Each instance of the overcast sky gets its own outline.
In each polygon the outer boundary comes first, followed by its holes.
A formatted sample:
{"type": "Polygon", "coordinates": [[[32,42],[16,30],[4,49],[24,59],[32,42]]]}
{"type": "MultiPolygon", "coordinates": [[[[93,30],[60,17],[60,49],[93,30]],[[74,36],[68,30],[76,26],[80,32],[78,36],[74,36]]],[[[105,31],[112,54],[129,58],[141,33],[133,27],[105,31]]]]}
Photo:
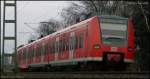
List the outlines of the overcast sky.
{"type": "MultiPolygon", "coordinates": [[[[36,28],[38,27],[38,23],[42,21],[47,21],[49,19],[54,18],[58,20],[62,19],[61,18],[59,13],[60,13],[62,9],[69,6],[70,2],[66,1],[17,1],[17,46],[24,44],[26,44],[31,36],[31,34],[37,34],[33,32],[36,32],[30,28],[26,25],[23,23],[36,23],[34,24],[30,24],[30,26],[34,27],[32,28],[36,28]]],[[[7,49],[6,52],[10,52],[14,47],[12,45],[13,42],[11,41],[7,41],[5,45],[7,49]]],[[[6,32],[7,32],[9,33],[5,36],[13,36],[13,34],[14,34],[12,30],[13,30],[13,27],[10,27],[11,26],[13,25],[6,25],[9,26],[9,27],[6,27],[6,32]]],[[[9,9],[5,10],[8,11],[6,15],[9,16],[5,18],[11,19],[13,14],[13,10],[11,9],[9,9]]],[[[1,11],[2,15],[3,16],[3,2],[1,2],[1,11]]],[[[3,17],[2,18],[1,16],[1,21],[2,19],[3,17]]]]}

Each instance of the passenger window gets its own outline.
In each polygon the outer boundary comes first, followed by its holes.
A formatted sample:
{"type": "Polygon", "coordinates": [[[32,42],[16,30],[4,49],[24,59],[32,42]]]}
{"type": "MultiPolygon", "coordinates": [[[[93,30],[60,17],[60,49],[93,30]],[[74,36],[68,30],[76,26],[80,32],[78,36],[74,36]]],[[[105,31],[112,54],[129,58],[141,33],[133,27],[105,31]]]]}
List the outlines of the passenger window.
{"type": "Polygon", "coordinates": [[[63,46],[62,44],[63,48],[62,46],[62,51],[65,51],[65,40],[63,38],[63,44],[62,42],[63,46]]]}
{"type": "Polygon", "coordinates": [[[29,54],[28,52],[29,58],[30,59],[31,59],[32,53],[32,48],[30,46],[29,50],[29,54]]]}
{"type": "Polygon", "coordinates": [[[30,53],[29,48],[27,48],[26,51],[26,57],[27,55],[26,59],[29,59],[30,56],[29,51],[30,53]]]}
{"type": "Polygon", "coordinates": [[[25,55],[26,52],[24,47],[23,54],[23,59],[27,58],[26,57],[26,53],[25,55]]]}
{"type": "Polygon", "coordinates": [[[79,37],[75,36],[75,49],[79,48],[78,47],[78,38],[79,37]]]}
{"type": "Polygon", "coordinates": [[[49,45],[48,46],[48,50],[47,48],[48,52],[52,53],[52,42],[51,41],[49,45]]]}
{"type": "Polygon", "coordinates": [[[39,49],[39,55],[37,56],[41,56],[42,54],[42,47],[44,46],[40,46],[39,49]]]}
{"type": "Polygon", "coordinates": [[[55,49],[55,52],[53,53],[57,53],[58,52],[58,48],[57,43],[59,42],[55,41],[55,47],[54,45],[55,49]]]}
{"type": "Polygon", "coordinates": [[[42,57],[45,53],[45,45],[41,45],[41,55],[42,57]]]}
{"type": "Polygon", "coordinates": [[[24,52],[24,59],[27,59],[27,49],[25,47],[23,54],[24,52]]]}
{"type": "Polygon", "coordinates": [[[57,48],[57,52],[58,54],[60,49],[59,48],[59,43],[61,42],[57,41],[57,46],[56,50],[57,48]]]}
{"type": "Polygon", "coordinates": [[[34,56],[34,48],[32,46],[32,59],[34,56]]]}
{"type": "Polygon", "coordinates": [[[35,50],[36,50],[35,54],[36,52],[36,56],[38,56],[38,52],[39,50],[37,46],[35,50]]]}
{"type": "Polygon", "coordinates": [[[55,43],[53,41],[51,44],[51,53],[54,53],[55,51],[55,46],[54,48],[55,43]]]}
{"type": "Polygon", "coordinates": [[[69,42],[70,41],[66,40],[66,51],[70,50],[69,49],[69,42]]]}
{"type": "Polygon", "coordinates": [[[80,33],[79,40],[79,48],[82,48],[83,46],[83,35],[84,34],[80,33]]]}
{"type": "Polygon", "coordinates": [[[37,47],[37,56],[39,56],[39,53],[40,51],[39,47],[37,47]]]}
{"type": "Polygon", "coordinates": [[[59,51],[58,53],[61,52],[61,39],[59,42],[59,47],[58,45],[59,51]]]}
{"type": "Polygon", "coordinates": [[[53,53],[53,42],[51,42],[50,47],[50,53],[53,53]]]}
{"type": "Polygon", "coordinates": [[[45,47],[45,54],[49,53],[48,52],[48,44],[46,44],[45,47]]]}
{"type": "Polygon", "coordinates": [[[72,49],[73,43],[72,45],[73,41],[73,37],[70,37],[69,40],[69,50],[73,50],[72,49]]]}
{"type": "Polygon", "coordinates": [[[41,49],[39,45],[37,48],[37,56],[40,56],[41,49]]]}

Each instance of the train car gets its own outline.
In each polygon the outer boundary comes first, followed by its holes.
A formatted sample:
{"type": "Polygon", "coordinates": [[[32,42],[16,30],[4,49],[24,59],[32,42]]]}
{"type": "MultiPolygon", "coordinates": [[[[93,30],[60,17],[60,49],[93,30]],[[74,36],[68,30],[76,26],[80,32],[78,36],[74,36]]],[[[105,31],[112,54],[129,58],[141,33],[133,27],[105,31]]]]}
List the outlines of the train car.
{"type": "Polygon", "coordinates": [[[125,18],[117,16],[109,15],[105,15],[101,16],[95,16],[88,19],[80,22],[71,26],[44,37],[26,45],[17,49],[18,53],[19,63],[19,68],[22,69],[41,68],[46,70],[51,69],[53,69],[53,67],[63,67],[68,66],[81,68],[85,67],[90,68],[97,68],[103,64],[108,65],[110,65],[114,63],[118,66],[123,63],[123,65],[129,64],[134,62],[135,49],[134,46],[134,30],[132,20],[131,18],[125,18]]]}

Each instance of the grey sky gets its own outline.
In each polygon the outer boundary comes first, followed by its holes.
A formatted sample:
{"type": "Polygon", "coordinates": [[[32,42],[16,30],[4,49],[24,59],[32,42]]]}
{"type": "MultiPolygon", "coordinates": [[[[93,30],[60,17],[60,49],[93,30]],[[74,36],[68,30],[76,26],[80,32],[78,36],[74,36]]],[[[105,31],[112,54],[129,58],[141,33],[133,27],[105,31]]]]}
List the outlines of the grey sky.
{"type": "MultiPolygon", "coordinates": [[[[25,23],[38,23],[42,21],[45,21],[49,19],[54,18],[58,20],[62,19],[60,18],[60,14],[59,14],[63,8],[68,7],[70,3],[71,2],[65,1],[17,1],[17,46],[21,45],[22,44],[26,44],[28,40],[31,36],[31,34],[35,34],[36,33],[32,33],[33,32],[35,32],[24,24],[25,23]],[[23,33],[25,32],[31,32],[31,33],[23,33]]],[[[9,41],[9,42],[10,43],[6,42],[7,49],[6,52],[11,52],[9,51],[13,48],[12,44],[13,43],[9,41]]],[[[7,27],[9,28],[5,31],[8,31],[8,34],[6,35],[11,35],[14,33],[12,32],[13,28],[11,27],[7,27]]],[[[7,14],[9,18],[13,18],[11,17],[13,12],[12,11],[11,9],[7,14]]],[[[38,26],[38,24],[31,24],[29,25],[33,27],[33,28],[37,28],[38,26]]],[[[2,1],[1,10],[2,15],[3,17],[3,3],[2,1]]],[[[2,17],[1,18],[2,21],[2,17]]],[[[9,24],[8,26],[10,26],[9,24]]]]}

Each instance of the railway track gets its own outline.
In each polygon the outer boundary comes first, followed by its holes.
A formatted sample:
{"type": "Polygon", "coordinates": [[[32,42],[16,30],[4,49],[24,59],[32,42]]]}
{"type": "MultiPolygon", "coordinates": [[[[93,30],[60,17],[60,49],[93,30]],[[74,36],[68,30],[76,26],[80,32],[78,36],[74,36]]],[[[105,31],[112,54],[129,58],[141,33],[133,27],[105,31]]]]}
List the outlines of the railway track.
{"type": "Polygon", "coordinates": [[[64,71],[66,72],[27,72],[23,73],[24,78],[78,78],[76,79],[81,78],[108,78],[112,79],[113,78],[118,79],[116,78],[121,78],[130,79],[128,78],[134,79],[132,78],[137,79],[148,79],[150,78],[149,73],[150,72],[114,72],[116,71],[108,72],[92,71],[93,72],[89,71],[91,72],[85,71],[80,72],[82,71],[68,72],[64,71]]]}

